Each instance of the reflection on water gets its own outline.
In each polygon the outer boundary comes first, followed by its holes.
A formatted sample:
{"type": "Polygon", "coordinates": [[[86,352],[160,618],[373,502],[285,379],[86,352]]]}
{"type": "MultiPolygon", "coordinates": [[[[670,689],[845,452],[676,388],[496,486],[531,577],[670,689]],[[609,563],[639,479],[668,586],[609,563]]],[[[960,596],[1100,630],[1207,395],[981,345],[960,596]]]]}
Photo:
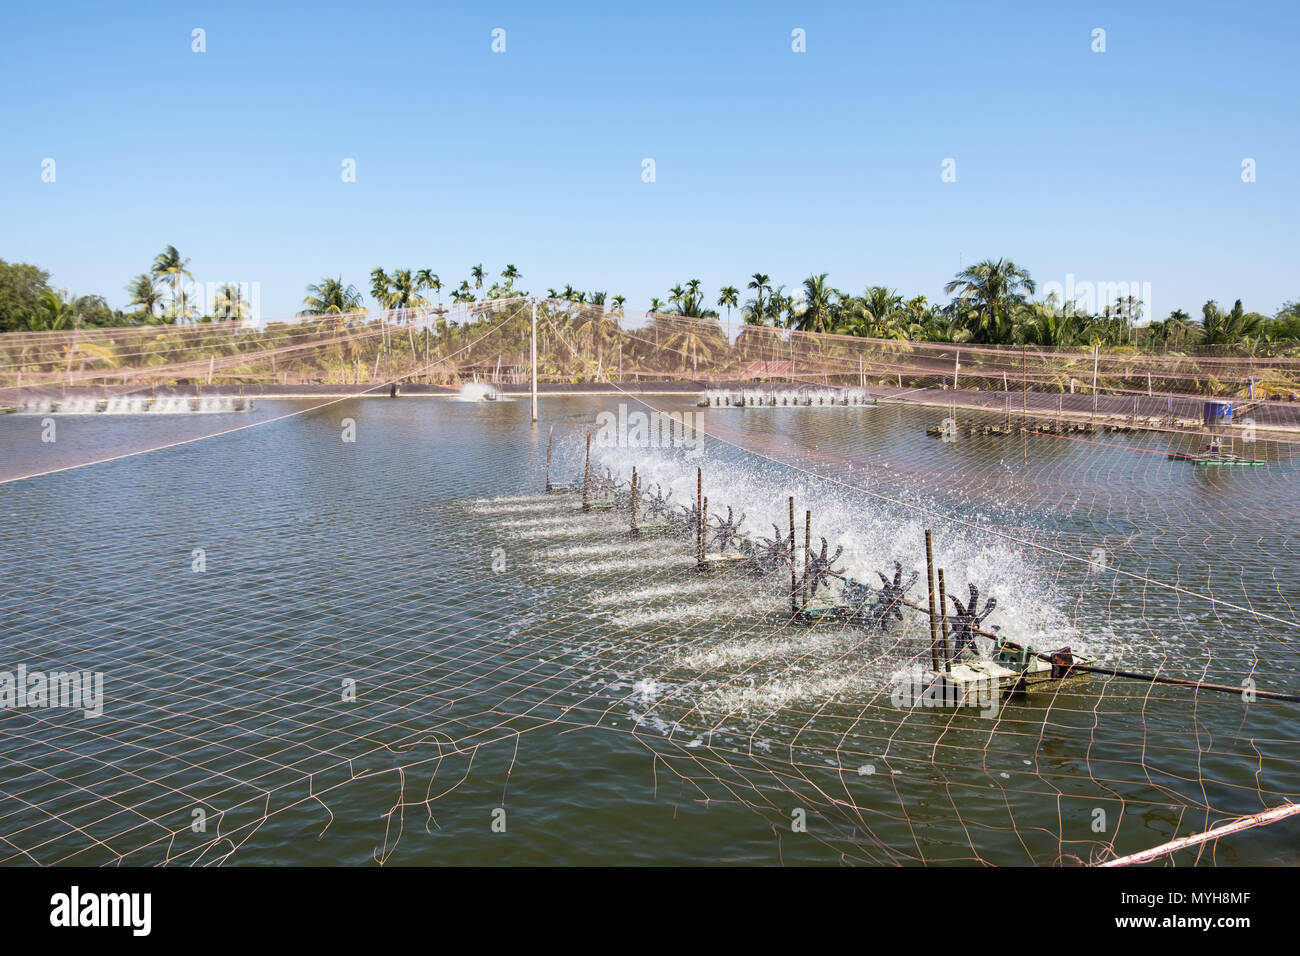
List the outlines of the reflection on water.
{"type": "MultiPolygon", "coordinates": [[[[93,721],[60,709],[0,711],[6,779],[0,814],[11,862],[649,862],[1051,862],[1140,849],[1283,801],[1300,787],[1285,705],[1097,677],[1005,703],[995,717],[892,705],[891,674],[928,655],[928,623],[916,613],[887,633],[789,624],[783,576],[696,575],[688,539],[626,537],[625,515],[580,512],[577,495],[542,495],[547,425],[555,424],[554,478],[581,473],[584,432],[613,399],[545,399],[540,430],[530,427],[528,403],[353,399],[323,407],[265,401],[237,421],[257,426],[149,453],[0,486],[4,667],[95,669],[105,674],[105,715],[93,721]],[[808,833],[775,840],[796,806],[808,811],[808,833]],[[507,808],[507,833],[492,832],[493,807],[507,808]]],[[[1300,687],[1292,640],[1297,583],[1292,459],[1248,471],[1211,473],[1165,458],[1180,436],[987,437],[944,443],[924,435],[941,409],[877,408],[700,409],[705,455],[646,449],[596,449],[593,464],[693,501],[696,465],[702,466],[712,515],[731,506],[749,534],[785,533],[789,493],[848,574],[874,583],[876,571],[924,570],[923,529],[934,529],[936,559],[957,595],[971,582],[999,600],[991,625],[1038,646],[1072,645],[1123,668],[1287,691],[1300,687]]],[[[0,419],[7,474],[26,474],[221,432],[177,418],[61,418],[55,447],[39,443],[38,420],[13,415],[0,419]]],[[[1292,862],[1282,843],[1241,839],[1218,848],[1218,862],[1292,862]]]]}

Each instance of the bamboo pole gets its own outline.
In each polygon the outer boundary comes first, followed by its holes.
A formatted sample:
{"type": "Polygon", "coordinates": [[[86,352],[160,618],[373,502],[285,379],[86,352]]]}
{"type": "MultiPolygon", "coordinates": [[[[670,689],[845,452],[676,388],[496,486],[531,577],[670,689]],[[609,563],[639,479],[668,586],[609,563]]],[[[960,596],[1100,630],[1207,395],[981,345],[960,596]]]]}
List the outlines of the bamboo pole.
{"type": "Polygon", "coordinates": [[[631,507],[630,512],[631,532],[634,536],[638,534],[637,521],[638,474],[635,465],[632,470],[631,487],[631,507]]]}
{"type": "Polygon", "coordinates": [[[948,618],[946,611],[946,591],[944,573],[943,569],[938,569],[938,580],[941,627],[940,631],[943,661],[945,673],[951,673],[951,665],[948,618]]]}
{"type": "Polygon", "coordinates": [[[551,490],[551,482],[550,477],[552,456],[553,434],[553,424],[548,431],[548,438],[546,464],[546,476],[545,489],[548,494],[551,490]]]}
{"type": "Polygon", "coordinates": [[[589,511],[589,487],[590,465],[590,454],[591,434],[588,430],[586,438],[586,456],[585,460],[582,497],[582,511],[589,511]]]}
{"type": "Polygon", "coordinates": [[[802,598],[803,607],[806,608],[809,600],[809,577],[811,546],[811,511],[806,509],[805,516],[805,558],[802,591],[803,591],[802,598]]]}
{"type": "Polygon", "coordinates": [[[700,528],[697,545],[697,570],[703,570],[707,567],[705,558],[706,550],[706,529],[708,500],[706,495],[702,500],[700,516],[700,528]]]}
{"type": "Polygon", "coordinates": [[[1201,833],[1177,839],[1137,853],[1104,862],[1098,865],[1103,868],[1113,868],[1149,862],[1180,850],[1216,840],[1224,836],[1274,822],[1300,812],[1300,804],[1287,804],[1222,824],[1201,833]]]}
{"type": "Polygon", "coordinates": [[[697,505],[695,517],[696,523],[696,543],[697,563],[702,563],[703,504],[704,500],[702,490],[702,468],[697,467],[697,505]]]}
{"type": "Polygon", "coordinates": [[[794,495],[788,497],[789,513],[789,549],[790,571],[790,603],[792,616],[798,612],[798,596],[797,573],[795,561],[795,520],[794,495]]]}
{"type": "Polygon", "coordinates": [[[939,669],[938,650],[938,623],[936,613],[935,584],[932,545],[932,533],[930,529],[925,530],[925,542],[928,586],[929,618],[931,637],[931,647],[933,670],[937,674],[939,669]]]}

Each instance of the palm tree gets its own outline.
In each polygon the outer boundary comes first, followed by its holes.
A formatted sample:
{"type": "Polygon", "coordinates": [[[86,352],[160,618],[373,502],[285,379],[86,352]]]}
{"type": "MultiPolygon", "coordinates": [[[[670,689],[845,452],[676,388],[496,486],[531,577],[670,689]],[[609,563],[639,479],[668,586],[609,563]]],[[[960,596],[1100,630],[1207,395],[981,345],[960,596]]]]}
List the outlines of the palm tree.
{"type": "Polygon", "coordinates": [[[649,312],[654,313],[662,313],[664,308],[663,303],[659,298],[653,297],[650,301],[649,308],[649,312]]]}
{"type": "Polygon", "coordinates": [[[233,283],[227,283],[217,290],[213,306],[213,318],[224,321],[243,321],[248,315],[247,303],[237,285],[233,283]]]}
{"type": "Polygon", "coordinates": [[[471,269],[471,276],[474,281],[474,286],[476,290],[482,288],[484,277],[484,270],[482,264],[478,264],[471,269]]]}
{"type": "Polygon", "coordinates": [[[1263,322],[1263,317],[1255,313],[1245,314],[1241,302],[1239,298],[1229,313],[1223,313],[1214,300],[1206,301],[1203,308],[1204,345],[1221,345],[1234,344],[1257,334],[1263,322]]]}
{"type": "Polygon", "coordinates": [[[175,247],[169,244],[155,259],[151,271],[156,279],[170,279],[172,286],[172,304],[173,316],[176,321],[188,316],[183,289],[181,283],[182,278],[194,279],[187,267],[190,260],[183,259],[175,247]]]}
{"type": "Polygon", "coordinates": [[[1008,259],[981,261],[961,271],[944,287],[947,295],[958,291],[960,302],[974,304],[976,340],[993,342],[1006,339],[1001,334],[1008,325],[1012,308],[1025,303],[1027,295],[1036,291],[1036,285],[1027,271],[1008,259]]]}
{"type": "Polygon", "coordinates": [[[301,316],[314,316],[344,314],[363,310],[361,293],[352,285],[344,285],[341,276],[337,278],[323,278],[319,283],[307,286],[307,294],[303,301],[304,309],[297,314],[301,316]]]}
{"type": "Polygon", "coordinates": [[[148,273],[139,275],[127,286],[127,291],[131,296],[130,305],[139,305],[148,318],[152,318],[161,296],[159,290],[157,280],[148,273]]]}
{"type": "Polygon", "coordinates": [[[42,293],[37,302],[37,313],[28,324],[39,330],[57,331],[71,328],[76,322],[76,311],[72,304],[64,301],[59,295],[52,291],[42,293]]]}
{"type": "Polygon", "coordinates": [[[372,297],[381,308],[385,308],[390,284],[390,279],[382,268],[376,267],[370,274],[371,278],[370,293],[372,297]]]}
{"type": "Polygon", "coordinates": [[[515,280],[521,277],[519,272],[513,264],[507,264],[501,275],[505,282],[507,291],[512,291],[515,280]]]}
{"type": "Polygon", "coordinates": [[[745,318],[747,322],[753,320],[752,324],[763,325],[765,316],[763,297],[765,292],[770,290],[770,277],[760,273],[754,273],[746,288],[755,290],[754,307],[750,315],[745,318]]]}
{"type": "Polygon", "coordinates": [[[731,309],[738,306],[739,302],[739,290],[732,286],[728,285],[723,287],[720,291],[719,297],[716,303],[719,307],[725,307],[727,311],[728,337],[730,337],[730,321],[731,309]]]}
{"type": "Polygon", "coordinates": [[[827,272],[810,276],[803,282],[804,296],[804,308],[798,324],[800,330],[820,333],[829,331],[831,326],[832,292],[826,284],[827,272]]]}

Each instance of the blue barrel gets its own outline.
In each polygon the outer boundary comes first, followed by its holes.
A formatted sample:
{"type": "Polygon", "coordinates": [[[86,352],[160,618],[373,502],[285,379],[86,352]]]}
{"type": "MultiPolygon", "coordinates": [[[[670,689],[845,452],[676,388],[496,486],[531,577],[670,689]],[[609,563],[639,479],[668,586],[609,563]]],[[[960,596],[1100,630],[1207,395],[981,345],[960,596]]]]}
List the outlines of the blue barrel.
{"type": "Polygon", "coordinates": [[[1230,422],[1233,414],[1232,404],[1228,402],[1212,401],[1206,401],[1203,410],[1204,421],[1205,425],[1222,425],[1230,422]]]}

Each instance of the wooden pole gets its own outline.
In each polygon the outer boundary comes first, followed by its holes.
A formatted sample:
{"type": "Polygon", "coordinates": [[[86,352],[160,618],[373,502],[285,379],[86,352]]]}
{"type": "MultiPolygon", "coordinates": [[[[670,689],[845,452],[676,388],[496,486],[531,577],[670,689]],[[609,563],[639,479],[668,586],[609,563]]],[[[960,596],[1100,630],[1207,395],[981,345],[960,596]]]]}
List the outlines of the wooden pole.
{"type": "Polygon", "coordinates": [[[705,556],[706,552],[706,529],[708,501],[707,496],[702,499],[700,518],[700,528],[697,546],[697,566],[698,570],[704,570],[706,566],[705,556]]]}
{"type": "Polygon", "coordinates": [[[638,535],[637,520],[638,475],[635,465],[632,470],[631,487],[631,506],[630,513],[631,531],[633,535],[638,535]]]}
{"type": "Polygon", "coordinates": [[[936,611],[935,581],[932,545],[932,533],[930,529],[925,530],[925,544],[927,568],[928,590],[929,616],[933,670],[937,674],[939,669],[938,650],[938,623],[936,611]]]}
{"type": "Polygon", "coordinates": [[[806,510],[805,515],[805,558],[802,591],[803,589],[802,602],[806,609],[809,599],[809,578],[811,543],[811,514],[810,510],[806,510]]]}
{"type": "Polygon", "coordinates": [[[704,500],[702,492],[702,468],[697,468],[697,495],[696,524],[696,540],[697,562],[702,563],[703,546],[702,542],[703,526],[703,504],[704,500]]]}
{"type": "Polygon", "coordinates": [[[788,499],[789,509],[789,545],[790,567],[790,602],[792,616],[798,612],[798,596],[797,573],[794,555],[795,551],[795,521],[794,498],[792,494],[788,499]]]}
{"type": "Polygon", "coordinates": [[[1099,344],[1094,344],[1094,365],[1092,379],[1093,407],[1093,416],[1095,419],[1098,409],[1098,395],[1097,391],[1099,356],[1099,344]]]}
{"type": "Polygon", "coordinates": [[[551,490],[551,483],[550,479],[552,455],[553,433],[553,424],[548,431],[548,439],[546,463],[546,478],[545,489],[548,494],[551,490]]]}
{"type": "Polygon", "coordinates": [[[945,673],[951,673],[951,665],[948,620],[946,610],[946,593],[944,573],[943,569],[938,569],[938,580],[941,626],[940,632],[944,669],[945,673]]]}
{"type": "Polygon", "coordinates": [[[589,511],[589,486],[590,464],[590,454],[591,434],[588,430],[586,438],[586,456],[585,460],[582,497],[582,511],[589,511]]]}
{"type": "Polygon", "coordinates": [[[535,424],[538,420],[537,362],[537,299],[533,296],[531,314],[531,339],[530,343],[531,363],[531,422],[535,424]]]}

